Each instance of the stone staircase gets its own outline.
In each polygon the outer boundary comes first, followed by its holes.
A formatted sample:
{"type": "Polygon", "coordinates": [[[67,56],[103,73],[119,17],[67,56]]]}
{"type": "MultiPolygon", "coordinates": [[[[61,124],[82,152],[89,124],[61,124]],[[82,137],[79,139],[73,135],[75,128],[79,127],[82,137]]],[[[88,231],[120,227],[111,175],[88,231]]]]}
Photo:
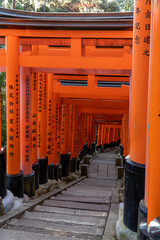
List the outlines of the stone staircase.
{"type": "Polygon", "coordinates": [[[38,205],[31,211],[27,211],[19,218],[13,218],[0,229],[0,240],[39,240],[44,239],[51,240],[83,240],[88,239],[97,240],[101,240],[103,235],[109,211],[112,194],[117,182],[117,176],[115,164],[115,154],[107,153],[102,154],[92,162],[90,166],[89,177],[84,179],[80,182],[64,191],[56,196],[53,196],[42,203],[42,205],[38,205]]]}

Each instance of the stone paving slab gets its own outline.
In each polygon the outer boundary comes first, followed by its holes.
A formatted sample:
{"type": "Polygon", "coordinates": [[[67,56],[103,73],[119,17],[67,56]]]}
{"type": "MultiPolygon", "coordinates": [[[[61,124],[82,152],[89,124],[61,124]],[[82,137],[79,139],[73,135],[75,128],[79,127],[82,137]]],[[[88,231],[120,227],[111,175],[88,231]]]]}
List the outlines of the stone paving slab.
{"type": "Polygon", "coordinates": [[[68,201],[70,202],[65,202],[53,200],[45,200],[43,204],[49,206],[60,207],[64,208],[77,209],[87,210],[102,211],[106,211],[106,213],[109,209],[109,204],[92,204],[82,203],[74,202],[68,201]]]}
{"type": "Polygon", "coordinates": [[[105,224],[105,219],[90,217],[83,216],[79,216],[64,214],[49,213],[41,212],[25,212],[21,219],[29,219],[42,220],[50,222],[59,222],[69,224],[89,225],[100,227],[104,226],[105,224]]]}
{"type": "Polygon", "coordinates": [[[13,219],[9,222],[8,226],[13,229],[13,228],[16,229],[16,227],[21,227],[22,230],[27,229],[27,226],[30,232],[34,232],[33,231],[41,233],[50,234],[64,235],[69,237],[71,234],[78,238],[79,233],[82,237],[83,234],[84,239],[93,237],[98,236],[102,236],[103,232],[103,228],[101,227],[90,226],[78,225],[79,224],[75,225],[70,224],[68,227],[68,224],[58,224],[46,221],[39,220],[21,219],[13,219]]]}
{"type": "Polygon", "coordinates": [[[32,233],[25,231],[19,231],[4,229],[0,229],[0,240],[85,240],[82,238],[75,238],[74,236],[72,237],[60,236],[56,236],[45,234],[36,233],[32,233]]]}
{"type": "Polygon", "coordinates": [[[75,198],[73,197],[84,198],[82,199],[86,198],[94,200],[98,199],[97,198],[105,201],[108,200],[112,199],[111,198],[111,196],[99,196],[101,195],[95,196],[89,196],[91,195],[86,196],[83,194],[77,195],[79,194],[73,195],[75,194],[68,194],[62,193],[61,196],[63,196],[68,197],[66,196],[73,198],[71,197],[75,198]]]}
{"type": "Polygon", "coordinates": [[[80,182],[78,185],[84,185],[82,184],[93,186],[95,186],[104,187],[102,186],[107,187],[111,187],[109,186],[114,187],[116,186],[116,182],[118,182],[116,180],[112,180],[94,179],[86,178],[88,179],[84,179],[81,184],[80,182]]]}
{"type": "Polygon", "coordinates": [[[112,165],[115,165],[115,161],[112,160],[114,159],[110,160],[107,159],[103,160],[105,159],[97,160],[95,159],[92,164],[94,165],[92,166],[100,164],[112,165]]]}
{"type": "Polygon", "coordinates": [[[65,196],[62,195],[60,195],[56,197],[51,197],[51,200],[64,201],[80,202],[87,203],[103,204],[109,204],[110,202],[110,198],[108,198],[108,199],[104,197],[102,198],[92,198],[76,196],[72,195],[74,196],[67,195],[65,196]]]}
{"type": "Polygon", "coordinates": [[[98,174],[101,175],[99,174],[104,174],[106,177],[108,174],[108,165],[100,164],[98,166],[98,174]]]}
{"type": "Polygon", "coordinates": [[[22,231],[24,232],[37,233],[43,234],[47,236],[62,237],[67,237],[67,239],[71,237],[72,237],[71,240],[74,236],[76,239],[97,240],[101,240],[102,238],[102,236],[91,235],[87,234],[76,233],[61,231],[56,231],[49,229],[39,228],[24,226],[7,226],[7,228],[6,229],[22,231]]]}
{"type": "Polygon", "coordinates": [[[107,212],[96,211],[80,210],[75,209],[61,208],[49,206],[41,205],[37,205],[34,209],[33,211],[45,212],[56,213],[70,214],[83,216],[90,216],[106,218],[108,214],[107,213],[107,212]]]}
{"type": "MultiPolygon", "coordinates": [[[[85,190],[89,191],[87,190],[92,191],[96,191],[94,192],[99,191],[109,191],[113,188],[110,186],[111,187],[106,187],[94,186],[90,186],[83,184],[85,185],[78,185],[76,186],[76,190],[78,190],[87,191],[85,190]]],[[[70,191],[73,189],[74,192],[74,188],[70,188],[70,189],[67,190],[70,191]]]]}
{"type": "MultiPolygon", "coordinates": [[[[111,197],[112,193],[112,190],[104,192],[102,191],[98,193],[96,192],[86,191],[88,190],[84,191],[76,191],[75,189],[74,195],[76,195],[86,197],[92,197],[101,195],[103,197],[111,197]]],[[[73,195],[73,192],[65,191],[66,192],[62,192],[68,195],[73,195]]]]}
{"type": "Polygon", "coordinates": [[[96,196],[97,195],[106,196],[106,194],[110,194],[108,193],[112,192],[112,188],[109,188],[106,190],[101,189],[97,188],[95,190],[93,189],[89,189],[89,187],[86,189],[82,189],[78,188],[74,189],[69,189],[65,192],[68,194],[69,193],[73,194],[74,192],[74,194],[79,193],[86,194],[87,197],[88,194],[96,196]]]}
{"type": "Polygon", "coordinates": [[[113,176],[113,174],[108,176],[109,177],[97,176],[91,174],[88,176],[92,179],[94,179],[96,177],[98,179],[103,179],[108,180],[106,179],[111,180],[116,180],[117,179],[117,175],[116,172],[113,176]]]}

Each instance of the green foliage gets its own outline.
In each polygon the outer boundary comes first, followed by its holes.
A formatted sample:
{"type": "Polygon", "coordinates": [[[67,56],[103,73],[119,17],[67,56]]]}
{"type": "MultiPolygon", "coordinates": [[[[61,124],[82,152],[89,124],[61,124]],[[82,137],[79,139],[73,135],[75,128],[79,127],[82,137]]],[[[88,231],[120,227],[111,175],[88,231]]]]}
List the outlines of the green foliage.
{"type": "MultiPolygon", "coordinates": [[[[133,0],[15,0],[15,8],[18,10],[32,11],[43,12],[118,12],[133,11],[133,0]]],[[[0,0],[0,6],[10,8],[12,8],[12,1],[14,0],[0,0]]]]}

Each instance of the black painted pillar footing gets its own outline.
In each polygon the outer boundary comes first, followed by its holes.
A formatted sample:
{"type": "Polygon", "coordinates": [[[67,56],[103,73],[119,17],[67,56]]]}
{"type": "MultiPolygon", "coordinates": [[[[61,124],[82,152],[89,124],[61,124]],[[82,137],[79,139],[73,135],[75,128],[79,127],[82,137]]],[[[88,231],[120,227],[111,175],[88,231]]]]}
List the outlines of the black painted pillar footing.
{"type": "Polygon", "coordinates": [[[145,165],[143,165],[136,163],[132,161],[128,158],[126,158],[125,165],[125,184],[124,203],[124,215],[123,219],[125,226],[134,232],[137,232],[138,217],[138,213],[139,203],[144,197],[144,193],[145,173],[145,165]]]}
{"type": "Polygon", "coordinates": [[[123,168],[125,166],[125,162],[126,160],[125,156],[122,157],[123,161],[123,168]]]}
{"type": "Polygon", "coordinates": [[[101,149],[101,145],[97,145],[97,152],[99,148],[100,149],[101,149]]]}
{"type": "Polygon", "coordinates": [[[23,198],[24,194],[24,187],[23,178],[23,174],[22,170],[19,174],[15,175],[11,175],[7,174],[7,188],[12,192],[14,196],[21,198],[23,198]]]}
{"type": "Polygon", "coordinates": [[[54,163],[53,163],[49,165],[48,166],[48,179],[49,179],[53,180],[54,178],[54,163]]]}
{"type": "Polygon", "coordinates": [[[142,240],[149,240],[148,231],[147,223],[147,219],[143,219],[140,223],[139,227],[140,233],[140,235],[136,238],[139,240],[139,239],[142,240]]]}
{"type": "Polygon", "coordinates": [[[82,149],[79,154],[78,155],[78,156],[81,162],[82,158],[82,149]]]}
{"type": "Polygon", "coordinates": [[[36,163],[32,165],[32,169],[35,173],[35,189],[36,191],[39,187],[39,162],[36,163]]]}
{"type": "Polygon", "coordinates": [[[87,155],[88,151],[87,150],[88,143],[85,143],[83,148],[84,150],[84,156],[87,155]]]}
{"type": "Polygon", "coordinates": [[[73,163],[73,172],[75,172],[77,168],[77,161],[75,156],[73,159],[72,157],[73,163]]]}
{"type": "Polygon", "coordinates": [[[62,164],[59,168],[59,178],[61,181],[62,175],[62,164]]]}
{"type": "Polygon", "coordinates": [[[81,151],[82,157],[81,161],[82,159],[83,161],[84,155],[84,149],[82,149],[81,151]]]}
{"type": "Polygon", "coordinates": [[[90,155],[91,155],[91,146],[90,143],[88,148],[87,146],[87,154],[90,155]]]}
{"type": "Polygon", "coordinates": [[[92,155],[95,151],[96,149],[96,145],[95,141],[92,145],[92,155]]]}
{"type": "Polygon", "coordinates": [[[80,169],[80,159],[78,159],[77,162],[77,171],[81,170],[80,169]]]}
{"type": "Polygon", "coordinates": [[[45,184],[48,180],[48,157],[47,157],[43,159],[38,159],[40,168],[39,181],[40,184],[45,184]]]}
{"type": "Polygon", "coordinates": [[[62,177],[67,177],[69,175],[70,169],[70,153],[66,153],[68,154],[61,154],[61,158],[62,172],[62,177]]]}
{"type": "Polygon", "coordinates": [[[31,197],[35,195],[35,173],[33,170],[32,173],[28,175],[24,175],[23,177],[24,183],[24,193],[29,197],[31,197]]]}
{"type": "Polygon", "coordinates": [[[3,148],[0,152],[0,195],[3,199],[7,194],[7,189],[6,174],[6,150],[3,148]]]}
{"type": "Polygon", "coordinates": [[[70,171],[72,174],[73,170],[73,159],[74,158],[70,159],[70,171]]]}
{"type": "Polygon", "coordinates": [[[124,146],[122,145],[120,145],[120,153],[121,157],[123,157],[124,151],[124,146]]]}
{"type": "Polygon", "coordinates": [[[59,175],[59,167],[58,162],[54,167],[54,179],[58,181],[59,175]]]}

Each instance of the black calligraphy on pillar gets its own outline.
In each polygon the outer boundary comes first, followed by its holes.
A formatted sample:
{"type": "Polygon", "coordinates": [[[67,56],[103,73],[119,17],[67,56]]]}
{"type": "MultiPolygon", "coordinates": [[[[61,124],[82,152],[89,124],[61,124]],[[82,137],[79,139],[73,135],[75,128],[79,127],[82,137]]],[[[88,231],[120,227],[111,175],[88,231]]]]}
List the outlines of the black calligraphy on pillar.
{"type": "MultiPolygon", "coordinates": [[[[42,105],[43,91],[43,85],[42,74],[39,74],[38,85],[38,114],[40,115],[42,114],[42,110],[43,104],[42,105]]],[[[41,132],[41,128],[42,128],[41,124],[41,120],[39,117],[38,122],[38,127],[37,142],[37,147],[40,148],[41,146],[41,137],[42,139],[41,132]]]]}
{"type": "Polygon", "coordinates": [[[25,92],[26,96],[25,107],[26,111],[25,109],[25,123],[26,121],[25,130],[25,140],[26,144],[25,149],[25,161],[28,162],[29,162],[29,147],[30,149],[29,143],[27,144],[30,140],[30,126],[29,122],[30,110],[30,80],[28,75],[27,74],[25,81],[25,92]]]}
{"type": "Polygon", "coordinates": [[[47,132],[47,155],[51,155],[52,153],[52,127],[51,129],[52,123],[52,101],[50,98],[48,101],[48,129],[49,129],[51,130],[47,132]]]}
{"type": "MultiPolygon", "coordinates": [[[[32,110],[32,149],[34,149],[34,151],[37,147],[37,110],[36,112],[34,108],[34,113],[32,108],[32,110]]],[[[32,92],[32,96],[37,96],[37,74],[35,73],[33,73],[33,85],[32,92]]],[[[37,104],[37,101],[36,102],[37,104]]]]}
{"type": "Polygon", "coordinates": [[[20,126],[20,114],[19,101],[20,95],[19,90],[20,86],[19,81],[19,76],[17,73],[16,78],[16,138],[19,138],[20,126]]]}

